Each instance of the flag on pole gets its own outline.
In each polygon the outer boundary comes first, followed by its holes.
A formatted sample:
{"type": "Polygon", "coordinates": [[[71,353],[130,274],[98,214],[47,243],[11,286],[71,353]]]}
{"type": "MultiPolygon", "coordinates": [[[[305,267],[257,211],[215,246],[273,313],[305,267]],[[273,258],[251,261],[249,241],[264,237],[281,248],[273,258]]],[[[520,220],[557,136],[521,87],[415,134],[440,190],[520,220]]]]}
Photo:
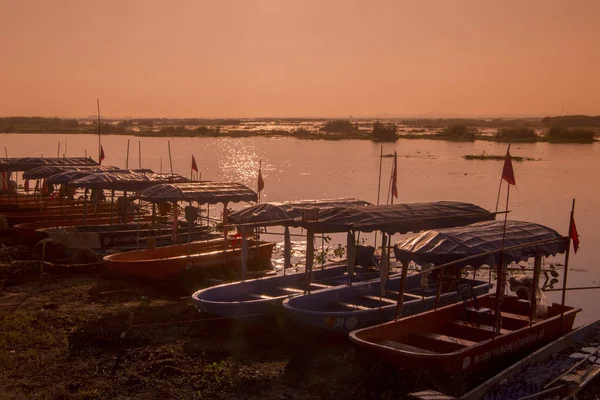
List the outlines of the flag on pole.
{"type": "Polygon", "coordinates": [[[261,161],[259,164],[258,180],[257,184],[258,192],[261,192],[264,188],[264,181],[262,176],[261,167],[261,161]]]}
{"type": "Polygon", "coordinates": [[[503,179],[510,184],[516,186],[516,183],[510,153],[510,143],[507,150],[507,151],[505,160],[502,172],[502,179],[503,179]]]}
{"type": "Polygon", "coordinates": [[[573,243],[574,252],[577,253],[579,246],[580,242],[579,237],[576,226],[573,215],[571,217],[569,235],[573,243]]]}
{"type": "Polygon", "coordinates": [[[397,154],[395,150],[394,154],[394,158],[392,176],[392,196],[396,198],[398,198],[397,182],[397,154]]]}
{"type": "Polygon", "coordinates": [[[194,157],[194,155],[192,155],[192,159],[191,170],[196,171],[194,172],[199,172],[198,167],[196,163],[196,161],[194,157]]]}
{"type": "Polygon", "coordinates": [[[99,159],[99,164],[100,166],[102,162],[105,158],[105,154],[102,145],[101,147],[99,159]]]}

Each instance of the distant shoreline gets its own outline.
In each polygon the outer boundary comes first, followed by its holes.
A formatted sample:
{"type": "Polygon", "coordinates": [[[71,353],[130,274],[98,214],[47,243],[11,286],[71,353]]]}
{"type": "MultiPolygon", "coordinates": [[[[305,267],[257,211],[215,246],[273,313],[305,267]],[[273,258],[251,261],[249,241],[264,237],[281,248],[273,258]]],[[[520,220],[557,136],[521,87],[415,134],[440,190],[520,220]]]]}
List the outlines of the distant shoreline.
{"type": "MultiPolygon", "coordinates": [[[[255,119],[249,120],[227,119],[222,120],[189,118],[185,119],[163,119],[101,120],[100,131],[102,135],[125,135],[141,137],[208,137],[212,138],[287,137],[308,140],[367,140],[375,142],[391,142],[400,139],[442,140],[456,142],[471,142],[476,140],[505,143],[535,143],[539,142],[560,143],[593,143],[599,141],[600,131],[600,117],[578,116],[563,116],[558,117],[511,119],[412,119],[401,120],[389,119],[382,124],[374,120],[356,119],[348,120],[300,119],[255,119]],[[389,130],[379,137],[373,134],[373,126],[379,125],[389,130]]],[[[91,119],[68,119],[37,117],[0,117],[0,134],[98,134],[98,122],[91,119]]]]}

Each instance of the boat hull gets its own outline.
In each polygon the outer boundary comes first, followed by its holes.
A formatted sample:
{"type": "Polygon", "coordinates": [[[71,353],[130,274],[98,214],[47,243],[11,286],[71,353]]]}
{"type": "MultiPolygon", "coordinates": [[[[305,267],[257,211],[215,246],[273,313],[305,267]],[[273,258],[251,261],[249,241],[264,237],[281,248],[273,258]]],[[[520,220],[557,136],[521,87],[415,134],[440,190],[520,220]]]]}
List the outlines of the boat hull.
{"type": "MultiPolygon", "coordinates": [[[[522,327],[494,335],[488,330],[489,338],[466,346],[456,345],[457,349],[453,351],[425,351],[417,346],[418,342],[413,341],[414,347],[404,338],[423,337],[423,332],[441,332],[440,327],[457,320],[457,316],[465,313],[463,303],[446,306],[420,315],[418,320],[413,316],[371,327],[357,330],[350,333],[350,340],[376,353],[384,359],[401,369],[418,367],[445,373],[451,373],[457,377],[467,377],[500,365],[508,359],[524,355],[533,350],[556,339],[572,329],[576,314],[582,310],[565,306],[564,319],[561,325],[560,305],[554,303],[549,309],[548,319],[536,319],[531,325],[525,313],[520,319],[503,318],[503,327],[510,323],[516,328],[515,323],[522,327]]],[[[479,304],[485,307],[493,306],[493,295],[487,294],[478,298],[479,304]]],[[[474,315],[474,322],[485,319],[486,324],[490,323],[491,315],[474,315]]],[[[518,298],[508,297],[503,300],[503,307],[507,303],[519,304],[518,298]]]]}
{"type": "MultiPolygon", "coordinates": [[[[380,279],[375,279],[365,282],[356,283],[349,287],[341,287],[291,298],[283,302],[283,308],[291,321],[305,327],[322,331],[346,335],[353,330],[386,322],[396,317],[396,308],[397,294],[380,298],[380,279]]],[[[421,276],[408,276],[405,283],[405,297],[403,303],[402,316],[411,315],[421,313],[434,307],[436,291],[434,286],[425,291],[421,287],[421,276]]],[[[475,295],[487,293],[492,286],[486,282],[461,279],[460,283],[472,284],[475,295]]],[[[441,305],[453,303],[458,300],[458,294],[455,290],[442,293],[439,301],[441,305]]],[[[394,275],[389,278],[386,286],[389,291],[398,290],[400,281],[400,275],[394,275]]]]}
{"type": "MultiPolygon", "coordinates": [[[[156,241],[156,245],[173,245],[171,226],[164,226],[160,228],[143,223],[138,230],[136,223],[124,225],[110,225],[106,224],[82,226],[80,225],[42,229],[38,231],[40,233],[63,244],[68,248],[87,248],[97,250],[115,248],[123,248],[134,247],[139,244],[142,248],[146,248],[146,241],[151,238],[156,241]]],[[[192,241],[203,240],[217,237],[217,235],[211,235],[207,226],[197,226],[192,228],[191,235],[188,235],[187,226],[179,227],[179,237],[186,240],[190,238],[192,241]]]]}
{"type": "MultiPolygon", "coordinates": [[[[280,309],[283,301],[288,298],[300,294],[305,286],[305,276],[304,272],[279,276],[275,276],[244,281],[224,284],[197,291],[192,297],[199,310],[213,315],[233,317],[269,315],[280,309]]],[[[313,282],[335,286],[346,284],[348,280],[346,273],[348,266],[335,266],[313,271],[313,282]]],[[[357,272],[356,280],[363,280],[376,277],[378,272],[357,272]]],[[[312,288],[318,290],[317,285],[312,288]]]]}
{"type": "MultiPolygon", "coordinates": [[[[224,248],[225,244],[223,238],[205,241],[193,242],[188,246],[188,244],[112,254],[104,257],[106,268],[111,271],[121,274],[155,280],[167,280],[179,276],[184,273],[207,275],[229,271],[234,273],[241,271],[241,247],[234,247],[234,240],[228,240],[228,248],[224,248]]],[[[269,269],[270,265],[271,254],[275,243],[269,242],[259,242],[257,247],[255,242],[249,240],[249,245],[247,261],[247,270],[269,269]]]]}

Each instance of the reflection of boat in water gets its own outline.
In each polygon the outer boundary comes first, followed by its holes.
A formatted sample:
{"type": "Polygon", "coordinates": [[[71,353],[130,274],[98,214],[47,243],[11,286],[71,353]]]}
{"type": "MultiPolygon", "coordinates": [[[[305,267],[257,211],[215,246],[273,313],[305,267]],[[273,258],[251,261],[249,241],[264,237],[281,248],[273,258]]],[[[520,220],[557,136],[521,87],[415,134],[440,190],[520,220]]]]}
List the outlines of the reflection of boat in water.
{"type": "MultiPolygon", "coordinates": [[[[165,280],[179,275],[187,271],[194,272],[204,275],[209,275],[214,273],[239,272],[242,262],[242,250],[234,239],[221,239],[193,242],[187,244],[113,254],[104,257],[106,268],[112,271],[127,275],[159,280],[165,280]]],[[[246,265],[249,270],[258,270],[270,268],[271,253],[275,244],[271,242],[248,240],[248,252],[246,260],[246,265]]]]}
{"type": "MultiPolygon", "coordinates": [[[[193,300],[199,309],[210,314],[225,316],[266,315],[273,314],[285,299],[304,293],[306,282],[304,272],[280,276],[275,276],[225,284],[204,289],[194,293],[193,300]]],[[[347,266],[333,266],[313,271],[314,277],[311,283],[311,290],[317,290],[347,284],[349,280],[347,273],[347,266]]],[[[376,271],[368,271],[357,267],[353,280],[358,281],[376,278],[380,273],[376,271]]]]}
{"type": "Polygon", "coordinates": [[[566,252],[570,239],[543,225],[509,220],[503,236],[503,222],[495,221],[475,224],[464,227],[429,231],[403,239],[394,247],[396,258],[404,262],[413,261],[419,264],[430,263],[436,264],[435,271],[443,276],[444,271],[457,270],[466,266],[478,267],[485,264],[498,267],[498,290],[495,295],[488,294],[476,297],[466,288],[461,288],[465,293],[464,302],[447,306],[416,316],[409,316],[398,320],[351,332],[350,337],[352,341],[371,350],[399,367],[408,365],[429,370],[449,371],[455,376],[467,376],[497,365],[511,356],[523,355],[535,348],[554,340],[572,329],[575,317],[580,309],[558,304],[554,304],[538,312],[537,296],[532,296],[531,302],[514,296],[504,296],[505,275],[504,264],[535,258],[534,288],[538,283],[542,257],[566,252]]]}

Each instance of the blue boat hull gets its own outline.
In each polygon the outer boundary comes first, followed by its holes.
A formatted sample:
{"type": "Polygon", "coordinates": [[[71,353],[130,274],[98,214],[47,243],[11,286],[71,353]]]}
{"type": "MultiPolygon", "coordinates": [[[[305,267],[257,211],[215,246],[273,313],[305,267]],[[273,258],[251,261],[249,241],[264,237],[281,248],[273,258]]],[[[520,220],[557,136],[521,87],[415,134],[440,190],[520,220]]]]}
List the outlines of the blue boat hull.
{"type": "MultiPolygon", "coordinates": [[[[204,312],[219,316],[234,317],[257,317],[271,315],[281,308],[281,304],[285,299],[302,294],[305,283],[305,276],[303,272],[280,276],[275,276],[225,284],[203,289],[194,293],[192,297],[198,309],[204,312]]],[[[335,266],[313,271],[311,291],[318,291],[323,289],[347,284],[346,266],[335,266]]],[[[375,278],[379,272],[369,272],[358,268],[354,281],[358,281],[375,278]]]]}
{"type": "MultiPolygon", "coordinates": [[[[283,308],[291,321],[302,326],[317,330],[343,334],[347,334],[353,330],[382,323],[394,319],[396,315],[397,292],[387,295],[383,298],[380,297],[380,279],[374,279],[369,281],[358,283],[352,286],[334,288],[287,299],[283,302],[283,308]]],[[[437,291],[435,284],[431,284],[425,292],[421,287],[421,276],[415,275],[406,278],[405,287],[405,295],[403,303],[402,316],[407,316],[423,312],[433,308],[437,291]]],[[[473,291],[476,296],[487,293],[492,285],[486,282],[467,279],[460,279],[452,291],[448,290],[440,295],[440,305],[446,305],[458,301],[457,286],[464,283],[473,286],[473,291]]],[[[386,287],[391,292],[399,290],[400,276],[396,275],[389,277],[386,287]]]]}

